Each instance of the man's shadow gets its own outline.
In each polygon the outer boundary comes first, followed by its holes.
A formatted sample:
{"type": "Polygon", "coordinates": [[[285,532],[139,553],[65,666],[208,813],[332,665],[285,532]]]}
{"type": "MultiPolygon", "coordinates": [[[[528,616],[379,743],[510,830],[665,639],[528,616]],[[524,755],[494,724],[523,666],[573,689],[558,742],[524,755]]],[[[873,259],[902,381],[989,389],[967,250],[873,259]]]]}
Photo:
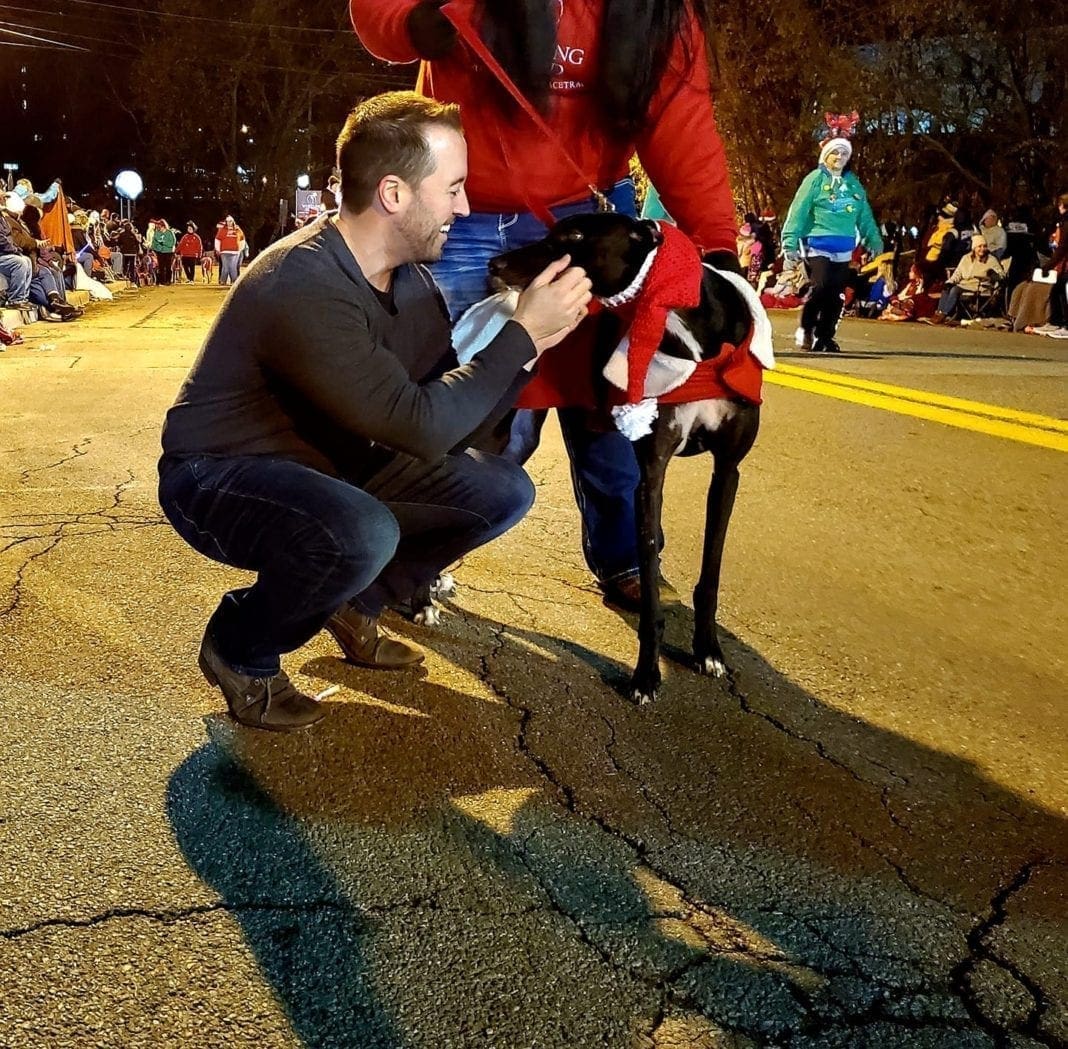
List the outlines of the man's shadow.
{"type": "MultiPolygon", "coordinates": [[[[465,612],[435,644],[457,670],[447,684],[357,670],[330,658],[312,660],[304,671],[345,685],[356,695],[309,733],[279,738],[210,720],[211,742],[178,768],[169,786],[168,810],[182,853],[235,917],[300,1037],[309,1045],[439,1045],[456,1036],[457,1017],[482,1016],[492,1039],[476,1023],[464,1045],[579,1045],[595,1031],[618,1031],[617,1044],[657,1013],[664,993],[719,1024],[757,1039],[774,1038],[807,1024],[871,1014],[891,990],[905,1005],[939,979],[973,1009],[967,935],[1016,870],[1042,874],[1068,862],[1064,822],[992,783],[973,766],[827,708],[734,638],[725,646],[739,673],[729,688],[685,672],[672,673],[660,704],[637,709],[603,686],[626,681],[630,668],[578,643],[465,612]],[[533,980],[553,1011],[554,1042],[535,1003],[513,1009],[512,981],[533,980]]],[[[1022,893],[1014,901],[1016,922],[1064,930],[1065,914],[1056,892],[1022,893]]],[[[692,627],[692,612],[678,607],[671,617],[676,646],[692,627]]]]}

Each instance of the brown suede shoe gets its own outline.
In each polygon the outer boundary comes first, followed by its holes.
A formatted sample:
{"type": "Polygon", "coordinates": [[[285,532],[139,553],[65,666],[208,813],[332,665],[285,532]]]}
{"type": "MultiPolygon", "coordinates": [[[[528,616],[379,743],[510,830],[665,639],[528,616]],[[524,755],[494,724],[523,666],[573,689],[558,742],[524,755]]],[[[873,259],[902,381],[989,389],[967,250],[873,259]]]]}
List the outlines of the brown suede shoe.
{"type": "Polygon", "coordinates": [[[199,667],[209,683],[222,691],[231,716],[242,725],[277,732],[288,732],[308,727],[324,718],[327,712],[316,700],[302,693],[294,687],[284,671],[269,677],[254,677],[241,674],[229,667],[218,655],[207,633],[203,639],[198,659],[199,667]]]}
{"type": "Polygon", "coordinates": [[[360,665],[380,669],[398,670],[414,666],[423,662],[426,656],[421,650],[403,641],[379,634],[377,618],[362,614],[345,605],[332,615],[324,627],[335,639],[348,661],[360,665]]]}
{"type": "MultiPolygon", "coordinates": [[[[604,599],[605,603],[631,612],[641,612],[641,583],[638,573],[599,583],[605,595],[604,599]]],[[[677,592],[661,573],[659,578],[660,602],[665,605],[678,603],[679,599],[677,592]]]]}

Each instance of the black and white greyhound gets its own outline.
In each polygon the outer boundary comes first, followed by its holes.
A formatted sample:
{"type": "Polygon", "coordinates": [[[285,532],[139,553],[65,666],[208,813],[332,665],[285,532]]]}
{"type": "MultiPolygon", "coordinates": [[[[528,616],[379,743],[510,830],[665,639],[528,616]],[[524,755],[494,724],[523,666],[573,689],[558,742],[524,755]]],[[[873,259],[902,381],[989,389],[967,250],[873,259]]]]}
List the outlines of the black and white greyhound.
{"type": "MultiPolygon", "coordinates": [[[[694,592],[695,624],[693,646],[698,672],[719,677],[728,671],[717,635],[716,619],[723,547],[739,481],[739,465],[754,443],[759,427],[760,405],[739,397],[721,396],[684,403],[657,403],[638,432],[631,432],[640,469],[637,524],[640,556],[641,601],[638,660],[632,681],[632,698],[641,705],[655,700],[661,681],[659,659],[665,623],[660,594],[660,543],[663,491],[668,464],[673,455],[713,454],[714,471],[707,497],[707,513],[701,573],[694,592]]],[[[642,294],[642,284],[665,237],[657,223],[614,213],[590,213],[570,217],[557,223],[543,240],[494,258],[490,264],[491,281],[500,289],[494,309],[514,308],[515,289],[526,287],[552,261],[566,255],[589,275],[594,296],[610,310],[642,294]]],[[[769,325],[758,299],[741,277],[706,266],[701,270],[699,303],[669,312],[654,362],[661,375],[694,370],[695,365],[720,358],[728,343],[733,347],[750,344],[762,367],[774,367],[769,325]]],[[[471,336],[482,346],[493,335],[492,325],[486,324],[488,299],[462,318],[453,337],[462,361],[465,357],[464,340],[471,336]]],[[[607,333],[600,364],[619,360],[621,327],[610,316],[601,321],[607,333]]],[[[609,376],[612,365],[607,363],[603,373],[609,376]]]]}

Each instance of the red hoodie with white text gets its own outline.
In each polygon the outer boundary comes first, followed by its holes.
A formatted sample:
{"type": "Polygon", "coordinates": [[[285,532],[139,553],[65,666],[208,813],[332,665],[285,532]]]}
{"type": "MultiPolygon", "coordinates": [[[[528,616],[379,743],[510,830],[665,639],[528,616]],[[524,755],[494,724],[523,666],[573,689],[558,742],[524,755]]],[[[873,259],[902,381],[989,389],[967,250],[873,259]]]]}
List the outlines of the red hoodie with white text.
{"type": "MultiPolygon", "coordinates": [[[[632,141],[602,129],[587,86],[595,80],[603,0],[559,0],[558,45],[551,83],[551,108],[546,119],[582,172],[601,190],[627,175],[629,159],[636,151],[666,208],[702,250],[735,250],[736,221],[723,144],[716,129],[704,39],[696,20],[685,27],[694,61],[687,66],[683,40],[676,42],[663,82],[653,97],[645,130],[632,141]]],[[[472,159],[466,188],[472,211],[509,213],[529,210],[532,204],[552,206],[588,198],[588,184],[526,115],[504,116],[497,105],[497,93],[485,90],[486,72],[461,42],[443,60],[421,64],[418,90],[440,101],[459,104],[472,159]]],[[[372,55],[401,64],[419,59],[406,30],[406,17],[419,0],[349,0],[350,17],[362,42],[372,55]]],[[[478,0],[449,0],[443,10],[457,10],[477,25],[478,0]]]]}

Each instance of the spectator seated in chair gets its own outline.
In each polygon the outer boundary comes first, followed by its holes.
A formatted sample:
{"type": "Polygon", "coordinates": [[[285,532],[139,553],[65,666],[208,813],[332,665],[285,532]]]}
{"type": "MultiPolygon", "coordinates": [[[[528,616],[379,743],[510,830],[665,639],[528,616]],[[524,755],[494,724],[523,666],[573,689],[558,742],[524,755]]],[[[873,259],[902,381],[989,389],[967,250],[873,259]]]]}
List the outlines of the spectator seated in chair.
{"type": "Polygon", "coordinates": [[[953,326],[959,323],[958,314],[961,310],[963,296],[975,298],[991,295],[1005,278],[1005,273],[999,261],[990,254],[986,240],[976,233],[971,239],[971,250],[958,264],[946,282],[935,313],[929,318],[925,318],[925,323],[937,325],[946,324],[953,326]]]}
{"type": "Polygon", "coordinates": [[[6,280],[3,304],[6,308],[27,311],[33,308],[28,298],[31,283],[34,275],[33,264],[18,244],[17,216],[24,205],[22,199],[14,194],[8,194],[0,210],[0,273],[6,280]]]}

